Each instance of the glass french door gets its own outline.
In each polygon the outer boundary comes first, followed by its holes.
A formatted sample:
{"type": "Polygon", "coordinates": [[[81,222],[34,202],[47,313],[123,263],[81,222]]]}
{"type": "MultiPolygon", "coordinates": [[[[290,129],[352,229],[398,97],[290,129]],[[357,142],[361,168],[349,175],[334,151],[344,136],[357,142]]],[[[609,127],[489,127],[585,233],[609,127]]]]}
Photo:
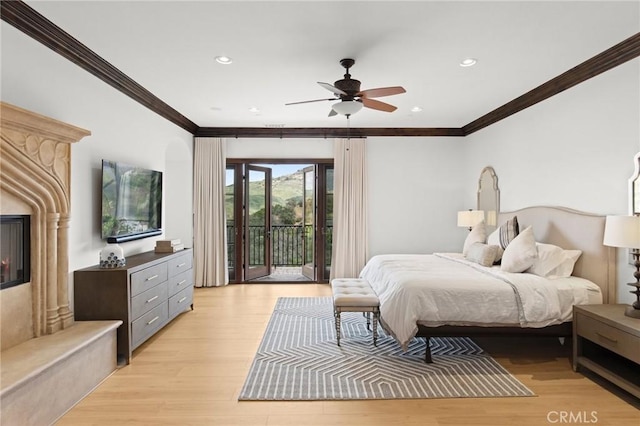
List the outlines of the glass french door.
{"type": "Polygon", "coordinates": [[[333,164],[319,164],[317,174],[318,197],[317,204],[317,220],[319,230],[319,234],[317,238],[318,268],[318,274],[317,278],[319,282],[328,282],[330,275],[332,252],[333,222],[333,199],[334,187],[333,183],[334,171],[333,164]]]}
{"type": "Polygon", "coordinates": [[[236,196],[236,189],[238,186],[238,182],[242,182],[242,176],[236,172],[236,168],[227,166],[225,180],[225,207],[226,227],[227,249],[227,260],[229,279],[232,283],[240,273],[237,268],[239,262],[237,262],[238,257],[236,251],[239,246],[238,239],[240,232],[239,224],[242,222],[236,216],[237,207],[236,196]]]}
{"type": "Polygon", "coordinates": [[[291,161],[274,162],[255,160],[228,160],[225,197],[226,201],[228,261],[230,282],[241,283],[259,279],[264,282],[266,277],[275,272],[282,274],[279,270],[301,268],[302,275],[310,282],[328,282],[330,276],[333,226],[333,162],[291,161]],[[289,175],[301,174],[301,178],[287,178],[286,182],[295,182],[295,190],[281,187],[274,191],[273,186],[283,184],[281,172],[276,167],[280,164],[295,164],[301,166],[289,175]]]}
{"type": "Polygon", "coordinates": [[[245,281],[270,275],[271,271],[271,168],[248,164],[246,167],[244,195],[244,222],[245,226],[244,239],[244,275],[245,281]]]}
{"type": "Polygon", "coordinates": [[[316,212],[316,191],[315,166],[310,166],[303,169],[303,259],[302,274],[309,279],[315,281],[316,279],[316,212]]]}

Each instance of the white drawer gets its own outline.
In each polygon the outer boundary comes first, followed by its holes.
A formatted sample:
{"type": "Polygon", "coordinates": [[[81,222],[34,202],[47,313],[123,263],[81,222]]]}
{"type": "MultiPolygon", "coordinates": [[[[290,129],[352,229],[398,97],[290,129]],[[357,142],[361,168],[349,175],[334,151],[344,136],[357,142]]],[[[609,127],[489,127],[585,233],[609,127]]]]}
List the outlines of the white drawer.
{"type": "Polygon", "coordinates": [[[167,263],[165,262],[131,274],[131,296],[134,296],[155,286],[162,282],[167,280],[167,263]]]}
{"type": "Polygon", "coordinates": [[[162,303],[131,323],[132,348],[133,350],[163,326],[165,325],[168,319],[168,303],[162,303]]]}
{"type": "Polygon", "coordinates": [[[134,320],[161,303],[166,303],[167,297],[167,283],[166,281],[132,298],[131,303],[131,318],[134,320]]]}
{"type": "Polygon", "coordinates": [[[192,268],[193,258],[191,249],[182,255],[171,259],[167,262],[168,266],[168,276],[172,277],[192,268]]]}
{"type": "Polygon", "coordinates": [[[190,286],[193,286],[193,271],[194,270],[190,269],[168,279],[168,295],[171,296],[181,291],[190,286]]]}
{"type": "Polygon", "coordinates": [[[171,319],[183,312],[191,306],[193,298],[193,288],[194,287],[190,286],[169,298],[169,318],[171,319]]]}

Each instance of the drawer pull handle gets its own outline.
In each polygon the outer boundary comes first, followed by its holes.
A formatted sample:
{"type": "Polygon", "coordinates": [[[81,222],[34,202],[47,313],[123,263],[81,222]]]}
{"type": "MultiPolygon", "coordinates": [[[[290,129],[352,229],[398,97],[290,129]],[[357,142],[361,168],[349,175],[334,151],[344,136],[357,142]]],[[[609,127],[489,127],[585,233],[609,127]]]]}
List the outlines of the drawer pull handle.
{"type": "Polygon", "coordinates": [[[178,284],[177,282],[177,286],[179,286],[185,283],[186,281],[187,280],[184,280],[180,281],[178,284]]]}
{"type": "Polygon", "coordinates": [[[183,262],[183,263],[178,264],[177,266],[178,268],[182,267],[186,265],[187,264],[183,262]]]}
{"type": "Polygon", "coordinates": [[[598,332],[595,333],[600,337],[613,343],[616,344],[618,343],[617,339],[612,338],[602,334],[598,332]]]}
{"type": "Polygon", "coordinates": [[[181,298],[178,302],[178,303],[182,303],[185,299],[186,301],[186,297],[181,298]]]}
{"type": "Polygon", "coordinates": [[[146,281],[150,281],[154,279],[158,278],[158,275],[154,275],[149,277],[146,279],[146,281]]]}
{"type": "Polygon", "coordinates": [[[157,316],[155,317],[148,322],[147,321],[147,325],[150,325],[159,319],[159,316],[157,316]]]}
{"type": "Polygon", "coordinates": [[[158,295],[155,296],[147,300],[146,303],[149,303],[153,301],[159,297],[158,295]]]}

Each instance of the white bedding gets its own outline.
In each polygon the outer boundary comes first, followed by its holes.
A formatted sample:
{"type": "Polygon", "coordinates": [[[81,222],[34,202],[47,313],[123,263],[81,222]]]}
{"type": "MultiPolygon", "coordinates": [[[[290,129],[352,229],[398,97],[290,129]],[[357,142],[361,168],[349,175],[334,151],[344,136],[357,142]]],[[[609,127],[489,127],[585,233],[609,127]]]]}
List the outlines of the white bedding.
{"type": "Polygon", "coordinates": [[[602,298],[599,287],[590,281],[576,277],[549,279],[526,273],[509,273],[501,271],[500,266],[486,267],[465,260],[462,254],[439,254],[431,255],[379,255],[372,258],[361,272],[360,277],[368,280],[380,299],[381,320],[387,331],[393,335],[404,348],[417,332],[417,323],[429,326],[452,325],[466,325],[540,327],[556,324],[571,320],[573,304],[601,303],[602,298]]]}

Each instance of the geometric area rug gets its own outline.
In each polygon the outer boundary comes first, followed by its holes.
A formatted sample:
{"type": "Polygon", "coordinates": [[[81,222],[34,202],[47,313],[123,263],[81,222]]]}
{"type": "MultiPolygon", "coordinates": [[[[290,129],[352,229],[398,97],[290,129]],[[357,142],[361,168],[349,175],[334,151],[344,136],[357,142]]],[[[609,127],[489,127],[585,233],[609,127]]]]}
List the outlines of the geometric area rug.
{"type": "Polygon", "coordinates": [[[433,364],[424,363],[425,341],[419,338],[413,339],[405,353],[400,345],[380,327],[377,347],[373,346],[371,332],[366,329],[366,320],[361,313],[342,313],[341,346],[336,345],[332,297],[287,297],[279,298],[238,399],[244,401],[395,399],[419,398],[512,397],[534,396],[534,393],[509,373],[469,338],[431,338],[433,364]]]}

